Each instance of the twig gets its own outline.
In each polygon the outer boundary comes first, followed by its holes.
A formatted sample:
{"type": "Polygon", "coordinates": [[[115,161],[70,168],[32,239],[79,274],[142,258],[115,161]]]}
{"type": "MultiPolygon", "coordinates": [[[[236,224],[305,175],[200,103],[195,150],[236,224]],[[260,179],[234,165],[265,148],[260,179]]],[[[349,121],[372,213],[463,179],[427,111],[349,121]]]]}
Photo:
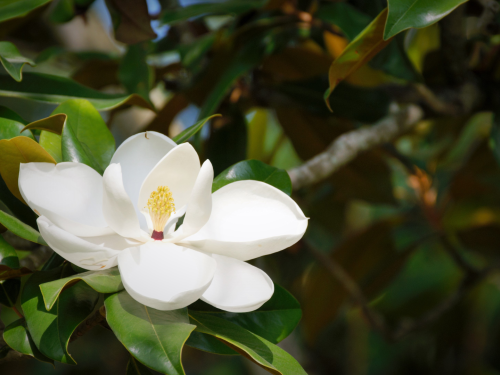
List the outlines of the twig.
{"type": "Polygon", "coordinates": [[[456,264],[463,270],[467,277],[468,277],[480,274],[480,271],[475,268],[466,261],[460,253],[458,249],[450,242],[446,235],[441,235],[440,238],[442,244],[444,248],[453,259],[456,264]]]}
{"type": "Polygon", "coordinates": [[[342,285],[351,296],[354,301],[361,309],[372,327],[378,330],[384,337],[389,338],[390,336],[385,323],[382,317],[377,312],[370,308],[369,303],[367,299],[357,284],[343,268],[340,264],[326,255],[310,246],[307,247],[320,264],[324,266],[334,278],[342,284],[342,285]]]}
{"type": "Polygon", "coordinates": [[[410,105],[385,118],[378,123],[369,127],[361,128],[344,134],[334,140],[326,150],[301,166],[292,169],[288,171],[291,179],[293,188],[298,189],[304,186],[311,185],[327,177],[352,160],[360,153],[374,147],[391,141],[397,137],[413,128],[423,116],[423,112],[418,106],[410,105]]]}

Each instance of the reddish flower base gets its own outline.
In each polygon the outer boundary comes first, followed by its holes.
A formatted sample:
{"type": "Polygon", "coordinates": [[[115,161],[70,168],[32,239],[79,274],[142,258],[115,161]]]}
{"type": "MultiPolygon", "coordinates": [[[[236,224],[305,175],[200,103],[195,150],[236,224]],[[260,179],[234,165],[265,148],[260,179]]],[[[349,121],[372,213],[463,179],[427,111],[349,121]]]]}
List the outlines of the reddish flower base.
{"type": "Polygon", "coordinates": [[[155,240],[160,241],[164,239],[164,234],[163,232],[159,232],[154,230],[151,237],[152,238],[155,240]]]}

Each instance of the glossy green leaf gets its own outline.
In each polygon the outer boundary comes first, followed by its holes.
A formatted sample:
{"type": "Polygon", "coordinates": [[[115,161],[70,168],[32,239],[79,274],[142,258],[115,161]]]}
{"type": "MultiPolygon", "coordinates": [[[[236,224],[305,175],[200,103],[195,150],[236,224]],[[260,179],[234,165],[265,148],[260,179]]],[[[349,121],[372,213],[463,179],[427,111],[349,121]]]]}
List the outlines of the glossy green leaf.
{"type": "Polygon", "coordinates": [[[173,138],[174,142],[178,144],[183,143],[187,141],[199,131],[200,131],[206,122],[215,117],[219,117],[222,115],[218,114],[217,114],[210,116],[203,119],[197,122],[197,123],[186,129],[173,138]]]}
{"type": "Polygon", "coordinates": [[[21,298],[22,307],[29,330],[36,345],[41,352],[48,357],[63,363],[77,364],[68,352],[68,344],[73,332],[93,311],[98,301],[99,294],[85,283],[80,283],[62,292],[57,302],[57,307],[51,311],[46,310],[43,302],[43,298],[40,289],[40,284],[59,279],[72,271],[70,265],[64,265],[50,271],[41,271],[34,274],[28,279],[24,287],[21,298]]]}
{"type": "Polygon", "coordinates": [[[167,9],[161,18],[161,22],[165,24],[169,24],[205,15],[224,14],[239,15],[252,9],[259,8],[264,5],[267,1],[259,0],[248,0],[244,1],[238,0],[229,0],[222,2],[210,2],[191,5],[174,9],[167,9]]]}
{"type": "Polygon", "coordinates": [[[151,373],[149,369],[138,361],[132,356],[131,356],[127,365],[126,371],[126,375],[150,375],[151,373]]]}
{"type": "Polygon", "coordinates": [[[275,291],[271,299],[258,309],[254,311],[246,313],[232,313],[215,308],[208,304],[204,303],[200,300],[190,306],[189,311],[196,311],[200,313],[213,315],[234,323],[258,335],[275,344],[283,340],[295,329],[301,318],[302,314],[300,305],[296,299],[285,289],[280,286],[275,284],[275,291]]]}
{"type": "Polygon", "coordinates": [[[0,304],[4,305],[8,307],[11,307],[15,305],[21,288],[21,280],[18,278],[11,278],[13,279],[4,280],[0,281],[0,304]]]}
{"type": "Polygon", "coordinates": [[[291,196],[292,189],[290,177],[285,170],[270,166],[258,160],[245,160],[230,167],[218,175],[214,180],[212,190],[213,192],[230,183],[243,180],[252,180],[261,181],[273,186],[291,196]]]}
{"type": "Polygon", "coordinates": [[[14,234],[29,241],[38,243],[45,246],[48,246],[41,236],[40,233],[28,225],[23,223],[18,219],[0,210],[0,224],[4,225],[6,228],[14,234]]]}
{"type": "Polygon", "coordinates": [[[35,140],[34,136],[30,130],[24,130],[24,125],[17,121],[0,117],[0,139],[11,139],[21,135],[35,140]]]}
{"type": "Polygon", "coordinates": [[[106,124],[98,112],[89,101],[80,99],[72,99],[63,103],[53,111],[52,115],[61,114],[67,114],[67,120],[63,127],[61,137],[61,148],[63,161],[84,163],[102,174],[108,165],[115,150],[115,142],[113,137],[106,124]]]}
{"type": "Polygon", "coordinates": [[[63,160],[61,146],[61,136],[52,132],[46,131],[42,131],[40,135],[39,142],[40,146],[42,146],[54,159],[58,163],[62,162],[63,160]]]}
{"type": "Polygon", "coordinates": [[[65,278],[42,284],[40,286],[46,309],[51,310],[55,303],[61,292],[82,280],[97,292],[104,293],[115,293],[124,289],[118,269],[117,267],[100,271],[90,271],[78,274],[65,278]]]}
{"type": "Polygon", "coordinates": [[[236,324],[212,315],[191,311],[190,314],[191,322],[197,326],[196,330],[203,333],[214,336],[223,341],[242,354],[273,374],[292,375],[301,375],[306,373],[294,358],[279,347],[243,328],[236,324]]]}
{"type": "Polygon", "coordinates": [[[184,370],[181,361],[181,352],[184,344],[195,327],[189,323],[187,309],[168,311],[159,311],[143,305],[133,299],[125,290],[107,297],[105,301],[106,311],[106,318],[108,323],[118,339],[136,359],[154,370],[171,375],[184,374],[184,370]]]}
{"type": "Polygon", "coordinates": [[[19,51],[15,45],[6,41],[2,41],[4,42],[0,42],[0,61],[4,68],[9,74],[15,80],[19,82],[22,80],[22,70],[25,64],[29,64],[33,66],[36,64],[32,60],[21,55],[19,51]]]}
{"type": "Polygon", "coordinates": [[[384,39],[386,40],[409,28],[421,28],[429,26],[440,20],[451,12],[461,4],[468,0],[442,0],[438,1],[432,0],[388,0],[388,7],[389,11],[384,32],[384,39]]]}
{"type": "Polygon", "coordinates": [[[53,361],[45,356],[39,351],[34,342],[27,328],[26,320],[23,318],[13,322],[6,327],[4,332],[3,337],[5,341],[10,347],[18,352],[36,359],[43,362],[53,363],[53,361]]]}
{"type": "Polygon", "coordinates": [[[52,0],[2,0],[0,3],[0,22],[10,19],[18,17],[22,17],[26,15],[37,8],[42,6],[50,2],[52,0]]]}
{"type": "Polygon", "coordinates": [[[222,355],[239,355],[239,353],[235,351],[220,341],[216,338],[210,335],[196,331],[193,331],[186,342],[186,345],[196,349],[210,353],[222,355]]]}
{"type": "Polygon", "coordinates": [[[107,110],[115,108],[125,104],[134,105],[146,108],[153,109],[150,104],[138,95],[108,94],[81,85],[70,79],[58,76],[38,73],[25,73],[22,81],[18,83],[14,81],[9,77],[4,75],[0,75],[0,96],[24,98],[51,103],[61,103],[70,99],[86,99],[91,102],[97,110],[107,110]]]}

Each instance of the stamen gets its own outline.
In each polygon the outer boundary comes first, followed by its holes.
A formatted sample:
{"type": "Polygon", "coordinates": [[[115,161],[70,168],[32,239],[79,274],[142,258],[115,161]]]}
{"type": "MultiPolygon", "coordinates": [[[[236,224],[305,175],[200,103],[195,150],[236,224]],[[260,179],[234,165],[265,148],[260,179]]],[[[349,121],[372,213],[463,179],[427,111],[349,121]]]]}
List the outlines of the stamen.
{"type": "Polygon", "coordinates": [[[159,240],[163,239],[163,231],[166,224],[172,213],[175,213],[175,206],[172,194],[167,186],[159,186],[156,191],[152,192],[148,201],[147,205],[154,229],[152,239],[159,240]]]}

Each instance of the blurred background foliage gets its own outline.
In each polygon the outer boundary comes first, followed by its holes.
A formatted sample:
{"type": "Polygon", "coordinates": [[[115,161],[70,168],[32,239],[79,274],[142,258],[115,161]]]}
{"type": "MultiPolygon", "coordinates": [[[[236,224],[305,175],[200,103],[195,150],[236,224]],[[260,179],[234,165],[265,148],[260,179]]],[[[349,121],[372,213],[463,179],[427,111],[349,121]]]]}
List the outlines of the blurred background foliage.
{"type": "MultiPolygon", "coordinates": [[[[49,116],[60,102],[71,97],[86,97],[99,110],[118,143],[140,131],[157,131],[173,137],[202,118],[218,113],[191,141],[203,159],[211,159],[216,175],[241,160],[255,159],[289,171],[325,151],[338,136],[376,125],[407,104],[419,105],[424,114],[418,124],[391,141],[366,150],[322,180],[293,190],[293,196],[310,219],[305,238],[287,250],[256,260],[256,264],[297,297],[304,312],[298,329],[280,344],[302,364],[309,374],[387,375],[392,374],[500,374],[500,250],[500,121],[500,21],[497,1],[415,0],[409,24],[390,18],[406,0],[390,0],[388,17],[386,0],[230,0],[207,3],[184,0],[5,0],[0,3],[0,81],[0,117],[9,119],[8,108],[22,115],[14,120],[24,124],[49,116]],[[343,51],[359,35],[364,36],[356,57],[343,68],[343,51]],[[448,15],[436,23],[422,21],[416,13],[419,6],[448,15]],[[379,18],[387,39],[366,40],[379,18]]],[[[79,366],[50,365],[31,360],[0,364],[1,374],[123,374],[129,355],[110,332],[98,327],[69,347],[79,366]]],[[[184,348],[185,371],[191,375],[259,374],[264,371],[239,357],[212,355],[184,348]]],[[[1,318],[6,325],[17,318],[11,310],[3,307],[1,318]]]]}

